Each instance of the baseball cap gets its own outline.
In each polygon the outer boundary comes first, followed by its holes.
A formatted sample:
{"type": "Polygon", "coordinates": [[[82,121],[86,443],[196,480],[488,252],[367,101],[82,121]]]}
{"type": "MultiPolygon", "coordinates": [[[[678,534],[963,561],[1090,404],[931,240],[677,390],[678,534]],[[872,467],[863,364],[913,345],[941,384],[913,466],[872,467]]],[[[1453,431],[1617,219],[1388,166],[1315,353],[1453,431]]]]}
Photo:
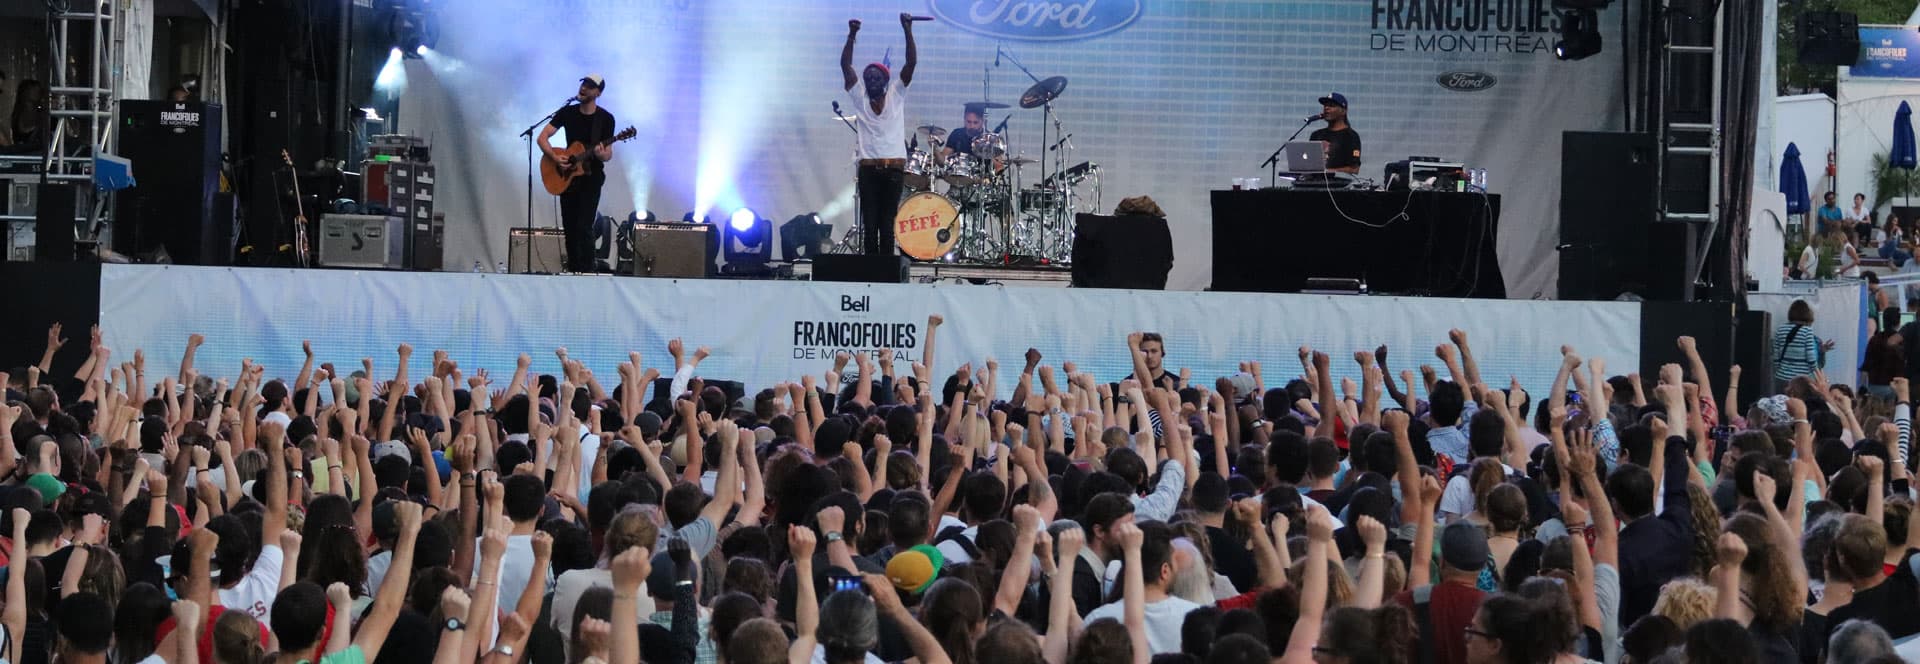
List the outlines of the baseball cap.
{"type": "Polygon", "coordinates": [[[913,593],[921,592],[937,579],[944,564],[944,556],[934,547],[923,544],[912,547],[893,556],[886,565],[886,575],[897,589],[913,593]]]}
{"type": "Polygon", "coordinates": [[[1441,553],[1443,561],[1449,566],[1459,570],[1478,570],[1486,565],[1490,554],[1486,534],[1481,527],[1465,521],[1460,521],[1447,525],[1443,530],[1441,536],[1441,553]]]}
{"type": "Polygon", "coordinates": [[[1334,105],[1343,108],[1348,108],[1348,100],[1343,94],[1336,92],[1332,92],[1318,99],[1319,103],[1323,105],[1334,105]]]}
{"type": "Polygon", "coordinates": [[[1252,375],[1245,372],[1239,372],[1229,377],[1229,381],[1233,386],[1236,393],[1236,401],[1240,404],[1251,403],[1255,395],[1256,384],[1252,375]]]}
{"type": "Polygon", "coordinates": [[[600,74],[595,73],[584,76],[579,80],[582,82],[589,83],[597,89],[604,89],[604,79],[600,74]]]}
{"type": "Polygon", "coordinates": [[[28,477],[26,484],[40,494],[44,502],[50,505],[66,492],[66,486],[56,478],[46,473],[36,473],[28,477]]]}
{"type": "Polygon", "coordinates": [[[396,455],[411,463],[411,456],[405,445],[394,439],[377,443],[372,446],[371,455],[373,460],[377,461],[385,456],[396,455]]]}

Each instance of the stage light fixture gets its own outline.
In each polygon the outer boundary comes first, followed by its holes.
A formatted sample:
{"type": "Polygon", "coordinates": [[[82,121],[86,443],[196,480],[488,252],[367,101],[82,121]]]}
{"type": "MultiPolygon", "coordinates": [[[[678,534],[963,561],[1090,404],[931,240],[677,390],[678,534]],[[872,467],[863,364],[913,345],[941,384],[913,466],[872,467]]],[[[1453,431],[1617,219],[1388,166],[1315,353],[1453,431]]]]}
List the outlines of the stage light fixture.
{"type": "Polygon", "coordinates": [[[1577,9],[1560,12],[1561,24],[1560,39],[1554,44],[1554,52],[1557,59],[1564,61],[1580,60],[1602,52],[1603,42],[1599,29],[1597,11],[1593,9],[1577,9]]]}
{"type": "Polygon", "coordinates": [[[789,261],[805,258],[810,259],[820,254],[826,241],[831,239],[832,227],[822,222],[819,213],[814,212],[796,216],[781,225],[780,232],[780,248],[782,257],[789,261]]]}
{"type": "Polygon", "coordinates": [[[404,63],[404,55],[400,48],[396,47],[390,49],[388,58],[376,77],[374,83],[376,89],[391,94],[396,94],[405,88],[407,82],[404,63]]]}
{"type": "Polygon", "coordinates": [[[771,260],[773,251],[772,223],[748,208],[741,208],[732,214],[724,231],[724,254],[726,262],[722,273],[737,275],[760,275],[768,273],[767,263],[771,260]]]}

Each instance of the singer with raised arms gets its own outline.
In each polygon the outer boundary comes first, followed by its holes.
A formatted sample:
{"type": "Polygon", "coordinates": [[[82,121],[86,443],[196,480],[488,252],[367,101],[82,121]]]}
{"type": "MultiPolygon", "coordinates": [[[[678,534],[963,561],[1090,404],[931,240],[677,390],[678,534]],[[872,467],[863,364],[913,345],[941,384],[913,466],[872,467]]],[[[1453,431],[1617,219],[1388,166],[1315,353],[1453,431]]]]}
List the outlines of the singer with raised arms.
{"type": "Polygon", "coordinates": [[[536,142],[540,149],[563,170],[579,169],[579,173],[559,196],[561,222],[565,239],[566,271],[577,273],[593,273],[594,268],[592,228],[605,179],[603,164],[612,159],[616,124],[612,113],[598,106],[597,100],[604,91],[605,79],[596,73],[580,78],[576,99],[579,103],[566,106],[556,112],[547,126],[542,129],[536,142]],[[549,140],[559,130],[564,130],[567,142],[587,147],[578,158],[565,149],[554,147],[549,140]]]}
{"type": "Polygon", "coordinates": [[[846,92],[853,105],[857,135],[858,163],[856,186],[860,201],[860,221],[862,228],[862,247],[867,255],[891,255],[895,252],[893,223],[903,189],[907,152],[907,139],[905,115],[905,89],[910,85],[917,63],[917,51],[911,26],[918,17],[902,12],[899,18],[906,39],[905,62],[895,82],[887,65],[878,62],[870,64],[857,74],[853,67],[853,51],[861,23],[858,19],[851,20],[840,60],[846,92]]]}

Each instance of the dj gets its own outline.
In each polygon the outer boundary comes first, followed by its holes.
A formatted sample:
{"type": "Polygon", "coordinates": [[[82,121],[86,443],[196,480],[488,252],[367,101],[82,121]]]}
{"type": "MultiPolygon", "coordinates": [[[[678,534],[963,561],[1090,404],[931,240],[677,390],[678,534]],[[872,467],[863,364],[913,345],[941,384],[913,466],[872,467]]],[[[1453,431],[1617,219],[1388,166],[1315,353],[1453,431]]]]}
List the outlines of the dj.
{"type": "Polygon", "coordinates": [[[1309,140],[1320,141],[1327,147],[1327,170],[1352,174],[1359,174],[1361,162],[1361,138],[1348,122],[1348,102],[1343,94],[1335,92],[1318,99],[1323,108],[1322,115],[1328,126],[1315,131],[1309,136],[1309,140]]]}

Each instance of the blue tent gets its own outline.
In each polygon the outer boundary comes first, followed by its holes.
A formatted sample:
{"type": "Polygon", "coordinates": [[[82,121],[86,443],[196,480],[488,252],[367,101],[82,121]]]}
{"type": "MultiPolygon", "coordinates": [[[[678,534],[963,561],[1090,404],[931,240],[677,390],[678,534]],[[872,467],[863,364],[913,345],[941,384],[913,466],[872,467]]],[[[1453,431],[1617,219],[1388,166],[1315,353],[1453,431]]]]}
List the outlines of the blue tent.
{"type": "Polygon", "coordinates": [[[1779,173],[1779,191],[1786,196],[1786,212],[1791,215],[1806,214],[1811,210],[1810,195],[1805,172],[1800,159],[1801,154],[1796,144],[1790,142],[1784,153],[1783,161],[1779,173]]]}
{"type": "Polygon", "coordinates": [[[1909,104],[1903,100],[1897,110],[1894,121],[1892,145],[1889,152],[1889,162],[1893,167],[1911,170],[1917,166],[1915,137],[1912,119],[1912,110],[1909,104]]]}

